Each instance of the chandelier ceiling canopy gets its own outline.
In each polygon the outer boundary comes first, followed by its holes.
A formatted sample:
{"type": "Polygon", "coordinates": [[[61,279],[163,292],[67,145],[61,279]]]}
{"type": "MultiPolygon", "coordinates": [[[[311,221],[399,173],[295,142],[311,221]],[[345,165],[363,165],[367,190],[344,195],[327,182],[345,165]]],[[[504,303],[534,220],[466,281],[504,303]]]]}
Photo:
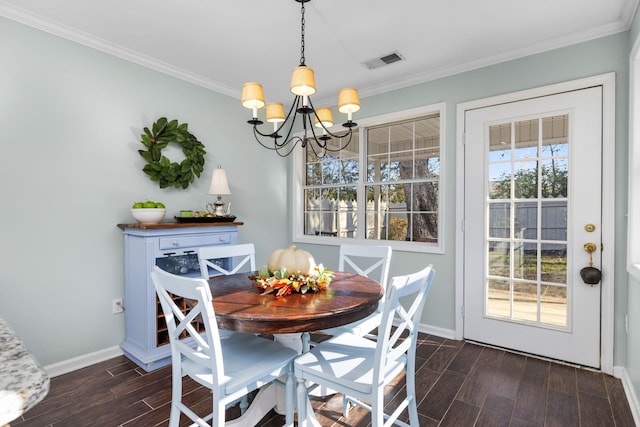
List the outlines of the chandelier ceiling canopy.
{"type": "Polygon", "coordinates": [[[298,144],[311,149],[318,156],[323,156],[328,152],[339,151],[347,147],[353,135],[352,128],[358,125],[352,119],[352,114],[360,109],[360,103],[357,90],[353,88],[344,88],[339,91],[338,98],[338,111],[347,115],[347,121],[341,125],[347,129],[341,133],[335,133],[329,130],[334,125],[331,108],[324,107],[315,109],[310,96],[316,93],[314,70],[305,64],[305,4],[311,0],[294,0],[301,4],[301,55],[299,65],[294,68],[291,78],[290,89],[294,97],[291,107],[286,115],[283,103],[266,103],[264,96],[262,85],[256,82],[245,83],[242,90],[242,105],[253,112],[252,119],[247,122],[253,126],[254,135],[257,141],[264,147],[275,151],[282,157],[288,156],[298,144]],[[259,126],[265,123],[258,118],[258,110],[265,107],[265,117],[266,121],[273,124],[273,132],[266,132],[260,130],[259,126]],[[294,135],[294,126],[299,115],[301,119],[302,136],[294,135]],[[337,140],[332,144],[328,144],[332,139],[337,140]]]}

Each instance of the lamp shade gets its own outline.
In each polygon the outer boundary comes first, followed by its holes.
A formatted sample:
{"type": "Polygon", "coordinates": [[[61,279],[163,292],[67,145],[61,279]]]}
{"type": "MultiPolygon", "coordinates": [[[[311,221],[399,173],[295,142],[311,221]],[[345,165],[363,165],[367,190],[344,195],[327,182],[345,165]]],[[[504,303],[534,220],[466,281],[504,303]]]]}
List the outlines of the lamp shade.
{"type": "Polygon", "coordinates": [[[324,107],[326,108],[319,108],[315,111],[317,116],[314,123],[316,127],[323,127],[328,128],[333,126],[333,121],[331,109],[324,107]]]}
{"type": "Polygon", "coordinates": [[[360,109],[360,103],[357,90],[354,88],[344,88],[340,90],[338,98],[338,108],[339,112],[346,114],[356,112],[360,109]]]}
{"type": "Polygon", "coordinates": [[[231,193],[227,181],[226,171],[219,166],[214,170],[212,174],[211,182],[208,194],[215,195],[230,195],[231,193]]]}
{"type": "Polygon", "coordinates": [[[282,103],[270,103],[266,105],[266,122],[276,123],[285,122],[285,116],[284,107],[282,103]]]}
{"type": "Polygon", "coordinates": [[[292,74],[291,83],[290,87],[291,91],[294,95],[305,96],[313,95],[316,91],[314,72],[310,67],[303,66],[302,65],[295,68],[292,74]]]}
{"type": "Polygon", "coordinates": [[[243,107],[250,109],[254,109],[261,108],[265,105],[265,102],[262,85],[258,83],[254,82],[250,82],[243,85],[242,94],[242,100],[241,100],[243,107]]]}

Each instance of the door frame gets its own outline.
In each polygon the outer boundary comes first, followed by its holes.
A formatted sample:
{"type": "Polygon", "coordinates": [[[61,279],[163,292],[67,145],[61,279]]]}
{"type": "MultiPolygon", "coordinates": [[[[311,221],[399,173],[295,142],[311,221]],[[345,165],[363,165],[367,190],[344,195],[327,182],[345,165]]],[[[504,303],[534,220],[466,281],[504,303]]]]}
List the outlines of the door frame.
{"type": "Polygon", "coordinates": [[[614,325],[615,221],[615,72],[580,79],[466,102],[457,104],[456,125],[456,208],[455,299],[455,339],[462,340],[464,335],[464,297],[464,234],[465,190],[464,186],[465,166],[464,146],[465,140],[465,111],[506,103],[513,102],[596,86],[602,86],[602,112],[603,116],[602,129],[602,206],[607,206],[602,211],[602,244],[604,249],[601,253],[603,276],[601,283],[601,347],[600,351],[601,371],[608,374],[613,374],[614,325]]]}

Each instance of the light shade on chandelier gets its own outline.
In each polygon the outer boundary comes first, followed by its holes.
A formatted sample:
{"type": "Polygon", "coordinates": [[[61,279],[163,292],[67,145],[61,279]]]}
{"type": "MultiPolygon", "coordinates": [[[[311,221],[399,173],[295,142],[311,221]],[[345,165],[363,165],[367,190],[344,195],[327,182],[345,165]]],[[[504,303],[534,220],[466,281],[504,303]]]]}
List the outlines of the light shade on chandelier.
{"type": "Polygon", "coordinates": [[[288,156],[299,143],[303,147],[309,147],[318,156],[322,156],[329,152],[342,150],[350,143],[352,136],[352,128],[358,125],[352,119],[352,114],[360,109],[360,104],[357,90],[353,88],[342,88],[338,95],[338,111],[347,115],[347,121],[341,125],[347,130],[340,134],[329,131],[334,124],[331,109],[325,107],[315,109],[311,100],[310,96],[316,93],[315,77],[313,69],[305,65],[304,43],[305,27],[305,4],[311,0],[294,0],[301,4],[301,53],[300,64],[293,70],[290,89],[295,97],[289,112],[285,115],[284,105],[280,103],[266,103],[264,96],[262,85],[256,82],[245,83],[242,90],[242,105],[253,112],[252,119],[247,122],[253,126],[254,135],[257,141],[264,147],[275,151],[281,156],[288,156]],[[266,121],[273,124],[273,132],[263,132],[258,128],[265,123],[258,118],[258,110],[265,107],[265,117],[266,121]],[[293,135],[297,116],[301,115],[302,136],[293,135]],[[336,144],[328,145],[331,139],[339,140],[336,144]]]}

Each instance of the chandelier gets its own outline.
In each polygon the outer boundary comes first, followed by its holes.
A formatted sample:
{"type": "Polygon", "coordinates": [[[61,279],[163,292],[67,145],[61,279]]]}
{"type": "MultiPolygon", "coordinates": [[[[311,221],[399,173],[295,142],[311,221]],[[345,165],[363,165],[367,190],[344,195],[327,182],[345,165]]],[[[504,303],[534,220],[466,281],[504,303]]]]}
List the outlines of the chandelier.
{"type": "Polygon", "coordinates": [[[242,91],[242,105],[253,111],[252,119],[247,122],[253,126],[254,135],[257,141],[265,148],[276,151],[282,157],[288,156],[299,143],[303,147],[309,147],[317,156],[322,157],[328,152],[337,152],[347,147],[352,137],[352,128],[358,125],[352,119],[352,114],[360,109],[360,104],[357,90],[353,88],[344,88],[339,91],[338,98],[338,111],[347,115],[347,121],[341,125],[347,130],[340,134],[334,133],[329,130],[333,125],[332,112],[330,108],[314,108],[310,97],[316,92],[314,73],[313,69],[305,65],[305,4],[311,0],[294,0],[301,4],[301,51],[300,64],[293,70],[290,89],[295,97],[287,116],[282,103],[265,103],[262,85],[256,82],[244,83],[242,91]],[[266,121],[273,124],[273,133],[263,132],[258,127],[264,123],[258,117],[257,110],[266,106],[265,111],[266,121]],[[302,136],[292,135],[298,115],[301,116],[302,136]],[[333,144],[328,143],[333,139],[339,140],[333,144]]]}

